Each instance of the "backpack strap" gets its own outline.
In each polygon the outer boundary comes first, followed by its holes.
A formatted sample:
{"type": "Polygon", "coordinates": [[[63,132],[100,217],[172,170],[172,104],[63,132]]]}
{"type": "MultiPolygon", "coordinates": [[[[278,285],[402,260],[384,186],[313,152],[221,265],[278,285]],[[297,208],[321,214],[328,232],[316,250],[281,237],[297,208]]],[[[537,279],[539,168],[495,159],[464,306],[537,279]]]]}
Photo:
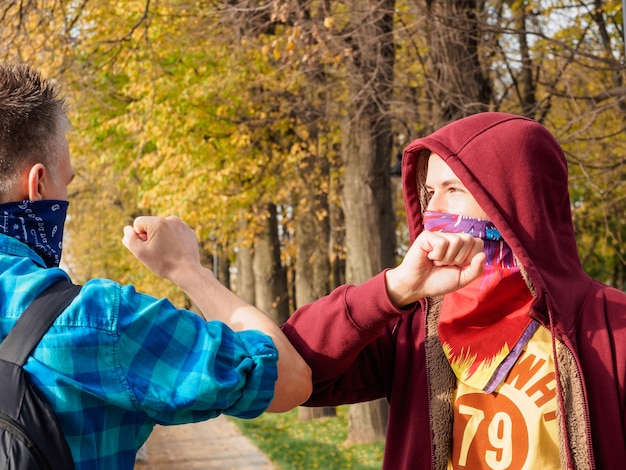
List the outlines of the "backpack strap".
{"type": "Polygon", "coordinates": [[[20,316],[8,335],[0,345],[0,360],[14,363],[22,367],[33,350],[61,312],[69,305],[82,287],[65,280],[60,280],[51,285],[36,298],[20,316]]]}

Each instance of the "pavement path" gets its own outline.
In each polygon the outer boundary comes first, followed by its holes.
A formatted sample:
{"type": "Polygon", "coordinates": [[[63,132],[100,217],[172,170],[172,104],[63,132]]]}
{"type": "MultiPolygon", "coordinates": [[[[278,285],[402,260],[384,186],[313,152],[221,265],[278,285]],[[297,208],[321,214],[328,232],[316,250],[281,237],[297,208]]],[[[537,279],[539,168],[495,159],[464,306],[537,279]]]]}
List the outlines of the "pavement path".
{"type": "Polygon", "coordinates": [[[236,425],[223,416],[205,422],[174,426],[156,426],[146,444],[147,460],[138,460],[135,466],[135,470],[198,470],[202,469],[213,470],[277,470],[267,457],[247,438],[241,434],[236,425]]]}

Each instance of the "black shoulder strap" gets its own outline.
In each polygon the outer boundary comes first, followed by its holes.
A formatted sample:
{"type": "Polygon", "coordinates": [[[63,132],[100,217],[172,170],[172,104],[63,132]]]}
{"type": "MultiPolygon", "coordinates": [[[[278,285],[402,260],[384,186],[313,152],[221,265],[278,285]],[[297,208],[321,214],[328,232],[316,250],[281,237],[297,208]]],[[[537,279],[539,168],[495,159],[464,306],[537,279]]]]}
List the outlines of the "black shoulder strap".
{"type": "Polygon", "coordinates": [[[62,311],[69,305],[82,287],[65,280],[61,280],[51,285],[35,299],[21,315],[16,323],[7,336],[0,345],[0,359],[23,366],[32,351],[62,311]]]}

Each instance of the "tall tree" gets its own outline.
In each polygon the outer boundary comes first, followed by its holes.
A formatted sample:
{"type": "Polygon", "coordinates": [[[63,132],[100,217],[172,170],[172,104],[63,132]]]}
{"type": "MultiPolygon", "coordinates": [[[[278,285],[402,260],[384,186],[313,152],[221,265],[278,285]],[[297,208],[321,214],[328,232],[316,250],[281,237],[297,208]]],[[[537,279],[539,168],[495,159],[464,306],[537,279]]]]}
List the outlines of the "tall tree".
{"type": "MultiPolygon", "coordinates": [[[[393,20],[395,0],[363,1],[356,1],[346,3],[352,14],[340,36],[348,48],[346,56],[348,95],[346,114],[342,121],[342,157],[344,165],[343,202],[346,224],[346,282],[351,283],[362,283],[386,268],[395,265],[395,217],[391,200],[390,165],[392,149],[392,133],[389,109],[393,88],[394,59],[393,20]]],[[[387,402],[380,400],[376,402],[351,406],[349,412],[350,426],[348,440],[352,442],[364,442],[380,440],[385,436],[387,402]]]]}
{"type": "MultiPolygon", "coordinates": [[[[323,187],[328,185],[330,174],[330,164],[326,155],[311,155],[307,158],[303,158],[300,168],[303,176],[302,180],[306,183],[297,194],[298,198],[296,221],[295,302],[295,308],[311,303],[325,295],[329,292],[330,272],[330,219],[327,194],[323,187]]],[[[336,409],[332,407],[299,407],[299,420],[304,421],[317,418],[336,416],[336,409]]]]}

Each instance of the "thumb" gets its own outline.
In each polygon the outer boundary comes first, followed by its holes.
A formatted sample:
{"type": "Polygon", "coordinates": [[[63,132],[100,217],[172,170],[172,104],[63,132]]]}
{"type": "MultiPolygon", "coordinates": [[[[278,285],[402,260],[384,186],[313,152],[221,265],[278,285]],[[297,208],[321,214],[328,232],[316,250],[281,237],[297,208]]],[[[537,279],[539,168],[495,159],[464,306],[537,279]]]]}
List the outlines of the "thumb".
{"type": "Polygon", "coordinates": [[[485,252],[479,252],[472,258],[470,264],[464,267],[461,271],[459,283],[459,288],[464,287],[474,280],[483,273],[484,269],[484,264],[486,257],[485,252]]]}
{"type": "Polygon", "coordinates": [[[133,226],[128,225],[123,228],[124,236],[122,242],[125,247],[131,251],[139,245],[147,240],[147,234],[144,232],[138,233],[133,226]]]}

